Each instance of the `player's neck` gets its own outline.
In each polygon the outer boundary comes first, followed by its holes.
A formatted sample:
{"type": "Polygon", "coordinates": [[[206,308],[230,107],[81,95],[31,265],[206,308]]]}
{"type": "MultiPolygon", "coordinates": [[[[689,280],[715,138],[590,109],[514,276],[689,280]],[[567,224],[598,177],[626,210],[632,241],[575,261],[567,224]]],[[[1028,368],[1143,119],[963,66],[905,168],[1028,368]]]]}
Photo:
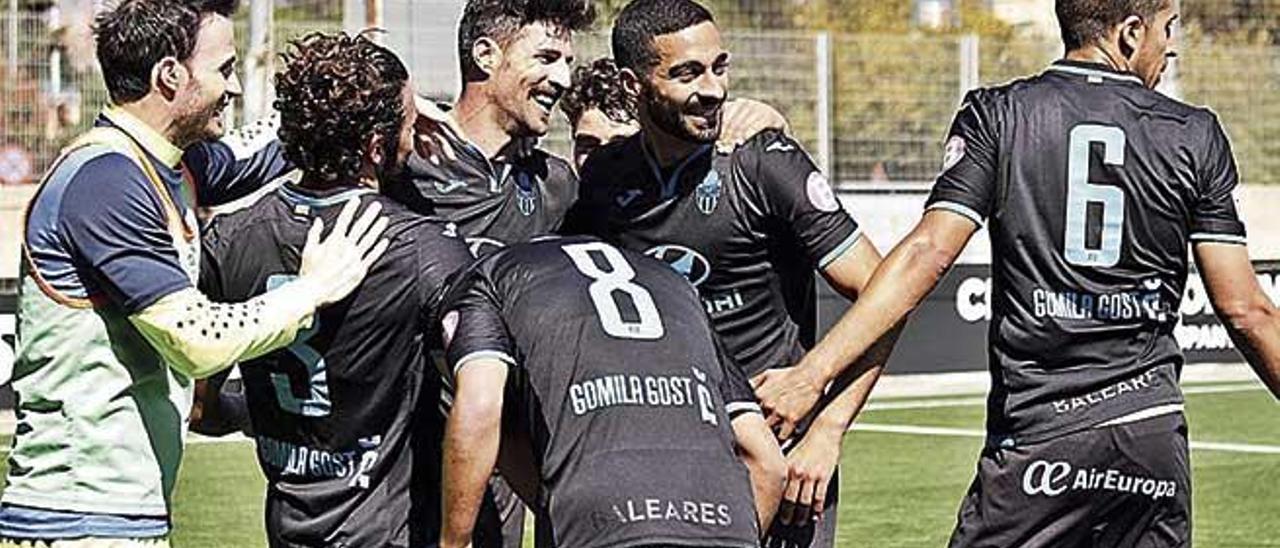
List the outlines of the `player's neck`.
{"type": "Polygon", "coordinates": [[[174,140],[177,132],[176,121],[164,99],[155,94],[150,94],[137,101],[116,107],[135,118],[158,133],[171,143],[180,148],[185,148],[194,143],[179,143],[174,140]]]}
{"type": "Polygon", "coordinates": [[[466,86],[454,107],[453,114],[463,137],[478,148],[488,158],[493,158],[515,138],[507,131],[504,122],[505,116],[496,103],[488,99],[483,92],[478,91],[472,86],[466,86]]]}
{"type": "Polygon", "coordinates": [[[699,149],[700,143],[688,141],[672,135],[664,131],[651,123],[642,123],[643,131],[641,137],[659,167],[665,169],[677,164],[699,149]]]}
{"type": "Polygon", "coordinates": [[[308,173],[303,173],[297,184],[297,187],[313,191],[325,192],[366,188],[379,189],[380,186],[371,166],[368,166],[367,170],[360,173],[355,177],[336,182],[332,181],[327,181],[308,173]]]}
{"type": "Polygon", "coordinates": [[[1128,72],[1128,61],[1123,56],[1116,52],[1109,51],[1109,49],[1100,45],[1088,45],[1067,52],[1065,56],[1066,60],[1102,65],[1119,72],[1128,72]]]}

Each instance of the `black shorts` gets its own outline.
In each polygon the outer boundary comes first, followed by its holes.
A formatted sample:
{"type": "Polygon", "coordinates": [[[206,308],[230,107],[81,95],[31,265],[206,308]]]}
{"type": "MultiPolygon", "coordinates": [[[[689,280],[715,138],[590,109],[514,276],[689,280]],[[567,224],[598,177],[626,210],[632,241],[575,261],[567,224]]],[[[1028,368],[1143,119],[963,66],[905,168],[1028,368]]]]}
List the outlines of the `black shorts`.
{"type": "Polygon", "coordinates": [[[988,447],[983,450],[975,479],[959,510],[957,525],[950,542],[950,547],[1187,547],[1191,541],[1190,478],[1186,420],[1180,412],[1124,424],[1086,430],[1038,443],[1006,448],[988,447]]]}

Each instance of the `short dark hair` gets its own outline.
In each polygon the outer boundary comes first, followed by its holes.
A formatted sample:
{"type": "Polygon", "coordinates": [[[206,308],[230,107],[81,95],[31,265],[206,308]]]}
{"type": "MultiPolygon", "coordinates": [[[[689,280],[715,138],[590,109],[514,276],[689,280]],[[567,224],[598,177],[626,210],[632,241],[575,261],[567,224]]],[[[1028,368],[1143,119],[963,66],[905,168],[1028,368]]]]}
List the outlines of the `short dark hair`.
{"type": "Polygon", "coordinates": [[[1071,51],[1089,45],[1105,38],[1110,29],[1132,15],[1136,15],[1149,22],[1156,13],[1167,6],[1172,0],[1056,0],[1055,9],[1061,31],[1061,36],[1066,50],[1071,51]]]}
{"type": "Polygon", "coordinates": [[[375,43],[363,35],[352,36],[341,32],[328,34],[315,32],[289,42],[289,49],[280,56],[284,66],[275,76],[276,99],[274,105],[281,117],[279,135],[287,159],[299,167],[310,180],[327,183],[347,182],[358,174],[363,164],[365,146],[373,135],[383,135],[387,156],[394,159],[405,114],[404,87],[409,77],[406,67],[392,51],[375,43]]]}
{"type": "Polygon", "coordinates": [[[571,32],[586,30],[594,21],[597,14],[591,0],[467,0],[458,29],[458,50],[460,66],[464,82],[482,78],[472,52],[472,47],[477,40],[487,37],[504,46],[510,43],[522,28],[528,25],[541,22],[556,28],[571,32]]]}
{"type": "Polygon", "coordinates": [[[614,25],[611,38],[613,54],[619,67],[630,69],[638,74],[647,73],[659,60],[654,41],[657,36],[674,33],[705,22],[715,22],[712,13],[706,8],[692,0],[633,0],[619,14],[614,25]]]}
{"type": "Polygon", "coordinates": [[[95,21],[96,53],[110,98],[116,105],[138,101],[151,91],[151,73],[154,66],[166,57],[173,57],[184,63],[190,58],[196,46],[197,35],[205,17],[215,14],[231,18],[238,6],[239,0],[124,0],[115,8],[99,15],[95,21]]]}
{"type": "Polygon", "coordinates": [[[586,110],[598,109],[614,122],[627,123],[636,120],[636,98],[621,86],[620,71],[616,63],[611,58],[600,58],[586,65],[580,66],[574,70],[572,86],[558,104],[571,123],[575,125],[586,110]]]}

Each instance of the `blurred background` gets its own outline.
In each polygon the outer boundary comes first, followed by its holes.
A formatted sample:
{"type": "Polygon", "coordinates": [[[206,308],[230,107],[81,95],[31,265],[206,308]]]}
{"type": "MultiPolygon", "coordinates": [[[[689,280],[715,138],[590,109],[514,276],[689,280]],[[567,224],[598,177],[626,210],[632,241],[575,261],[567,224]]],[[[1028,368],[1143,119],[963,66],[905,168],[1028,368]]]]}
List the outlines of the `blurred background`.
{"type": "MultiPolygon", "coordinates": [[[[768,101],[787,114],[796,133],[839,184],[929,181],[940,162],[940,140],[964,91],[1037,72],[1061,53],[1052,0],[708,0],[729,38],[734,57],[732,93],[768,101]]],[[[89,21],[107,3],[102,0],[0,0],[0,95],[0,183],[17,184],[36,180],[63,143],[90,124],[105,97],[95,65],[89,21]]],[[[1180,55],[1162,91],[1191,103],[1211,106],[1220,114],[1232,136],[1245,182],[1252,184],[1280,183],[1280,0],[1205,0],[1184,3],[1180,55]]],[[[239,13],[241,52],[247,94],[235,121],[253,121],[270,102],[274,55],[290,38],[312,30],[384,28],[383,39],[409,62],[423,94],[450,99],[458,90],[454,30],[463,0],[245,0],[239,13]]],[[[599,30],[578,39],[578,58],[583,61],[607,54],[607,25],[624,0],[602,0],[599,30]]],[[[565,147],[562,122],[546,145],[558,151],[565,147]]]]}

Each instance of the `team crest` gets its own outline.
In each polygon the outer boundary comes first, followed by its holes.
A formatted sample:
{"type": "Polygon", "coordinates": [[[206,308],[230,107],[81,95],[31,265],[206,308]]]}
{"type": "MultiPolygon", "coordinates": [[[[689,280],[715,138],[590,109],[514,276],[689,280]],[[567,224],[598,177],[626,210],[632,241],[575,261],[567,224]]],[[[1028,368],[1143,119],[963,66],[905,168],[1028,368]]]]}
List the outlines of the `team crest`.
{"type": "Polygon", "coordinates": [[[517,202],[518,208],[522,215],[527,216],[531,215],[536,211],[537,203],[537,186],[527,173],[520,172],[516,178],[517,198],[517,202]]]}
{"type": "Polygon", "coordinates": [[[721,180],[716,170],[710,169],[703,181],[696,187],[695,192],[696,203],[699,210],[706,215],[711,215],[717,207],[721,192],[721,180]]]}

